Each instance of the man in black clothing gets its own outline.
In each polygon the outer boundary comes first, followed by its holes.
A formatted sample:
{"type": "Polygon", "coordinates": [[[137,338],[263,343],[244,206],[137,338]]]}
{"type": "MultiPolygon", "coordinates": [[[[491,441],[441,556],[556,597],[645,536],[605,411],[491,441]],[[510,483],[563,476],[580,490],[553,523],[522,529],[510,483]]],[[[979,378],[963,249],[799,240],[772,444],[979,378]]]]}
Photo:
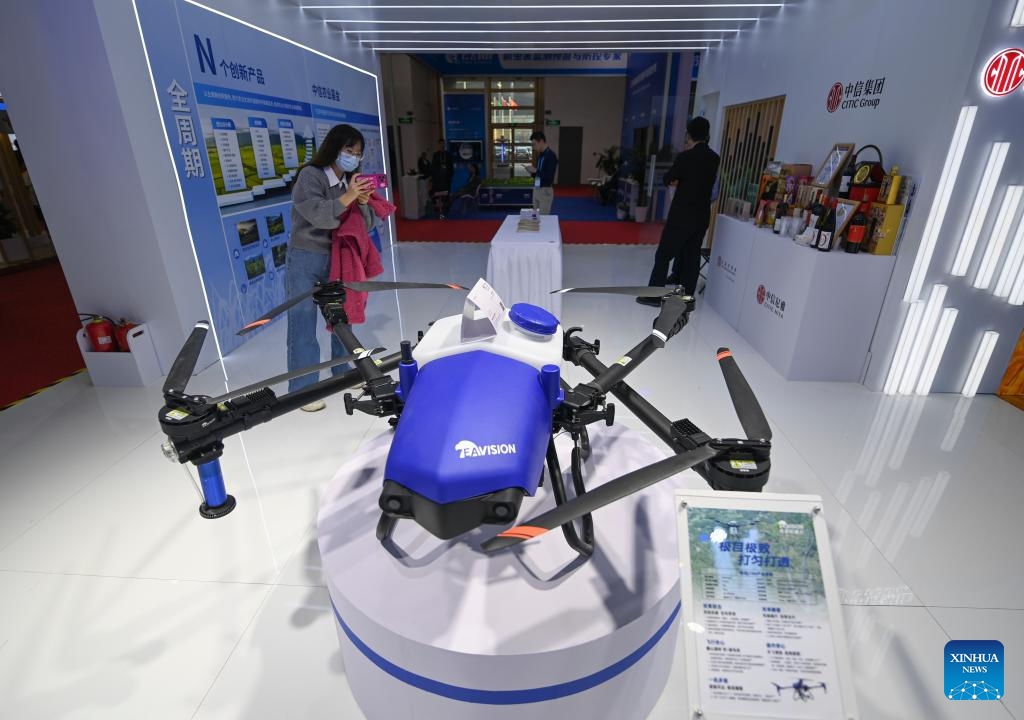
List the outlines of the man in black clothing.
{"type": "Polygon", "coordinates": [[[431,176],[430,197],[440,217],[444,217],[444,208],[450,191],[452,178],[454,173],[454,162],[452,154],[445,149],[445,142],[442,137],[438,142],[438,149],[434,154],[430,166],[431,176]]]}
{"type": "MultiPolygon", "coordinates": [[[[649,282],[649,286],[664,286],[668,280],[669,263],[673,261],[673,277],[690,295],[695,294],[700,265],[700,250],[710,221],[712,189],[718,172],[720,157],[706,145],[710,137],[710,124],[704,117],[694,117],[687,125],[687,143],[689,147],[677,156],[671,168],[664,176],[665,185],[677,187],[656,254],[649,282]]],[[[657,298],[638,298],[638,302],[655,306],[661,305],[657,298]]]]}

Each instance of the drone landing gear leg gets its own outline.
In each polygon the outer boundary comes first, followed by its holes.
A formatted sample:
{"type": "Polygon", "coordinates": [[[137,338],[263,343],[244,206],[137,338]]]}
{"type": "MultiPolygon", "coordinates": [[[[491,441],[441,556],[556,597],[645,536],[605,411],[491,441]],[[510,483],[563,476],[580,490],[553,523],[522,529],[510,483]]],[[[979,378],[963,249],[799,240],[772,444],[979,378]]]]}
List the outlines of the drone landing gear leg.
{"type": "Polygon", "coordinates": [[[376,528],[376,536],[379,542],[383,542],[390,540],[393,531],[397,523],[399,518],[388,515],[382,512],[376,528]]]}
{"type": "MultiPolygon", "coordinates": [[[[594,550],[593,522],[591,514],[581,517],[582,539],[573,522],[566,523],[561,526],[565,539],[571,548],[584,557],[590,557],[594,550]]],[[[546,461],[552,489],[555,495],[556,505],[561,505],[568,501],[553,436],[548,445],[546,461]]],[[[572,472],[574,489],[578,496],[586,492],[582,479],[582,461],[580,457],[580,450],[578,444],[572,450],[572,472]]]]}

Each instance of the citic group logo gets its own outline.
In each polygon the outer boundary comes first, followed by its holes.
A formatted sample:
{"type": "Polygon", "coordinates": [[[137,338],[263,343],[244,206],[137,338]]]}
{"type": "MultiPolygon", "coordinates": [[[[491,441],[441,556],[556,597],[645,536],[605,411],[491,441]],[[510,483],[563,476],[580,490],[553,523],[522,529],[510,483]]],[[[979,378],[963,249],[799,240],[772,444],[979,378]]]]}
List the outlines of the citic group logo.
{"type": "Polygon", "coordinates": [[[982,85],[987,93],[994,96],[1004,96],[1013,92],[1024,83],[1024,50],[1017,48],[1002,50],[991,58],[985,67],[982,77],[982,85]]]}
{"type": "Polygon", "coordinates": [[[759,285],[757,292],[757,300],[759,304],[763,304],[766,296],[766,290],[764,285],[759,285]]]}
{"type": "Polygon", "coordinates": [[[831,88],[827,98],[827,109],[829,113],[833,113],[838,109],[843,97],[843,87],[842,83],[837,82],[831,88]]]}

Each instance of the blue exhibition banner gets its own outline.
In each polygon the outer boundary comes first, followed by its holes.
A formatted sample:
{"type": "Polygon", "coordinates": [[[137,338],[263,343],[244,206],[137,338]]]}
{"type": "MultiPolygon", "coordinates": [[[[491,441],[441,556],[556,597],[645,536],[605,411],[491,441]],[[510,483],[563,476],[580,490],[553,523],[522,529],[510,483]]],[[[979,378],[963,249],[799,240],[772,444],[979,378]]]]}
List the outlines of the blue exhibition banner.
{"type": "Polygon", "coordinates": [[[364,134],[363,172],[385,172],[376,76],[186,0],[149,0],[137,4],[139,23],[178,177],[193,243],[220,349],[225,355],[245,342],[235,331],[284,300],[284,276],[291,221],[291,187],[299,171],[335,124],[350,123],[364,134]]]}

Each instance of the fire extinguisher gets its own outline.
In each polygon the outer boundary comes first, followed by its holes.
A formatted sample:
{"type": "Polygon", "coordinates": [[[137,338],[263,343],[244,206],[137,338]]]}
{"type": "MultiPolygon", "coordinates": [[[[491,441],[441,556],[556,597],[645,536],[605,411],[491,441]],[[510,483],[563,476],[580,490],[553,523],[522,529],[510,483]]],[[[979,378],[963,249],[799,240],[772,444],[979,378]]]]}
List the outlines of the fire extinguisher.
{"type": "Polygon", "coordinates": [[[90,320],[85,327],[93,352],[107,352],[117,350],[115,335],[115,330],[114,323],[108,318],[104,316],[92,314],[80,314],[80,317],[88,317],[90,320]]]}
{"type": "Polygon", "coordinates": [[[126,319],[122,318],[117,324],[115,328],[115,335],[119,352],[130,352],[130,347],[128,341],[129,331],[138,326],[137,323],[128,322],[126,319]]]}

